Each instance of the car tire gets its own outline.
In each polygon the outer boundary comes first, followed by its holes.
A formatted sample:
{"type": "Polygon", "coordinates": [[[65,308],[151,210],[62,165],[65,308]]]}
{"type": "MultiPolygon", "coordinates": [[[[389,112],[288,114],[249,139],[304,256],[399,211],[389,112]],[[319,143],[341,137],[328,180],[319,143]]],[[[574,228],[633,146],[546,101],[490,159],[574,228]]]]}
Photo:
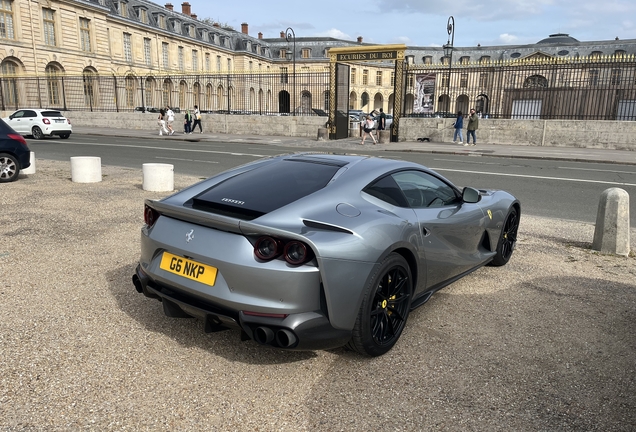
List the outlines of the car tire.
{"type": "Polygon", "coordinates": [[[352,337],[347,346],[348,348],[369,356],[378,356],[386,353],[393,347],[398,340],[405,326],[409,314],[413,288],[413,281],[409,266],[405,258],[397,253],[391,253],[380,265],[368,284],[352,333],[352,337]]]}
{"type": "Polygon", "coordinates": [[[68,139],[70,136],[70,134],[60,134],[60,138],[63,139],[68,139]]]}
{"type": "Polygon", "coordinates": [[[6,183],[14,181],[18,179],[19,173],[19,165],[17,159],[13,156],[9,154],[0,153],[0,183],[6,183]]]}
{"type": "Polygon", "coordinates": [[[494,258],[489,264],[493,266],[502,266],[508,263],[515,248],[519,224],[519,211],[513,206],[508,213],[504,223],[496,249],[496,254],[494,258]]]}
{"type": "Polygon", "coordinates": [[[33,138],[37,140],[42,139],[44,135],[42,131],[38,126],[34,126],[32,130],[32,134],[33,138]]]}

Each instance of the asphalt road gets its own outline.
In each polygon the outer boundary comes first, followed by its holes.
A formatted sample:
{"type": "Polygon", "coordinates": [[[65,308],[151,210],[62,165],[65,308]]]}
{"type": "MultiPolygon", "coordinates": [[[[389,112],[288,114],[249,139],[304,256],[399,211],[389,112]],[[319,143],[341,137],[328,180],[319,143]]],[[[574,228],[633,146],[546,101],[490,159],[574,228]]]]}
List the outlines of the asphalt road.
{"type": "MultiPolygon", "coordinates": [[[[508,190],[521,200],[523,214],[595,223],[600,194],[606,189],[616,187],[626,190],[632,197],[636,197],[636,166],[549,160],[490,158],[486,156],[474,157],[408,152],[371,151],[365,148],[366,153],[412,161],[431,167],[458,185],[508,190]]],[[[227,143],[154,140],[126,137],[116,137],[74,134],[71,140],[27,140],[37,159],[68,161],[73,156],[100,156],[102,164],[140,169],[143,163],[169,163],[174,165],[175,173],[194,175],[205,178],[235,166],[267,156],[303,151],[297,147],[274,146],[243,143],[227,143]]],[[[630,201],[630,226],[636,226],[636,198],[630,201]]],[[[313,147],[307,151],[319,151],[332,152],[332,147],[319,148],[313,147]]]]}

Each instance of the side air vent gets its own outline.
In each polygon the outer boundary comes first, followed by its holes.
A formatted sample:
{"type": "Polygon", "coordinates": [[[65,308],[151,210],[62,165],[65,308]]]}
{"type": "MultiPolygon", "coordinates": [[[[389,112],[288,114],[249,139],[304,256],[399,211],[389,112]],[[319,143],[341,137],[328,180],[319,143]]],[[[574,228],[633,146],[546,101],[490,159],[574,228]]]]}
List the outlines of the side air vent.
{"type": "Polygon", "coordinates": [[[307,220],[303,220],[304,225],[310,228],[321,230],[337,232],[353,235],[353,232],[349,230],[336,226],[328,224],[321,223],[307,220]]]}

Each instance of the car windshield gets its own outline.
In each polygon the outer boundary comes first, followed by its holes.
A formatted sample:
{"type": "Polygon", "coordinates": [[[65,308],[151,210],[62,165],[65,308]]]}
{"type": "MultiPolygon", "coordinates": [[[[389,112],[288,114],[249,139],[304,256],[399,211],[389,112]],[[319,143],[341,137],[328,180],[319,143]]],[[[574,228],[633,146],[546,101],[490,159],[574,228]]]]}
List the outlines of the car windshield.
{"type": "Polygon", "coordinates": [[[60,111],[43,111],[42,114],[43,117],[63,117],[63,116],[60,111]]]}
{"type": "Polygon", "coordinates": [[[254,219],[284,206],[313,193],[325,187],[342,165],[341,163],[311,159],[290,158],[245,172],[214,186],[196,197],[192,201],[192,207],[198,209],[248,220],[254,219]]]}

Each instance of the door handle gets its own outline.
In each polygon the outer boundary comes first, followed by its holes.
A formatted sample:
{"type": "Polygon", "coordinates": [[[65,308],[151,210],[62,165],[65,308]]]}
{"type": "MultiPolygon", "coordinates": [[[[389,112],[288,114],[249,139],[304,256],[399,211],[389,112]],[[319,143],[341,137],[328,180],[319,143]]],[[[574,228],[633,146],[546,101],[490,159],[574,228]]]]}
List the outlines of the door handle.
{"type": "Polygon", "coordinates": [[[422,232],[424,236],[425,237],[426,237],[430,235],[430,231],[425,227],[422,228],[422,232]]]}

